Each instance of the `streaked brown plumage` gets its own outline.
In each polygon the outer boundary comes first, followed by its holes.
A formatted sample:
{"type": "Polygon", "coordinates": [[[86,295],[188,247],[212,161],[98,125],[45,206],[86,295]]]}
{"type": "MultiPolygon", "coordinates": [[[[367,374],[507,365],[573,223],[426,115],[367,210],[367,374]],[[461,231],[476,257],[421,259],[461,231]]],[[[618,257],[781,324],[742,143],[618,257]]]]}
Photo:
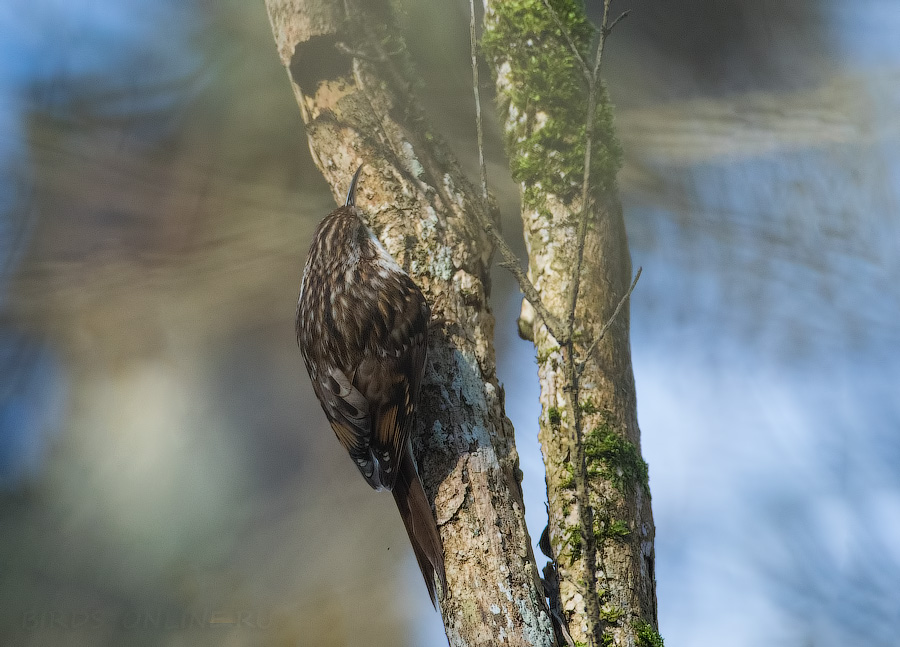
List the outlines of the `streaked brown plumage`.
{"type": "Polygon", "coordinates": [[[296,321],[297,338],[316,394],[337,437],[353,459],[366,481],[376,490],[391,490],[401,515],[432,600],[436,604],[434,575],[446,594],[443,550],[437,525],[423,489],[411,448],[409,436],[424,371],[427,351],[426,338],[430,309],[421,291],[367,228],[355,203],[355,191],[362,166],[352,180],[345,205],[334,210],[317,227],[303,274],[296,321]]]}

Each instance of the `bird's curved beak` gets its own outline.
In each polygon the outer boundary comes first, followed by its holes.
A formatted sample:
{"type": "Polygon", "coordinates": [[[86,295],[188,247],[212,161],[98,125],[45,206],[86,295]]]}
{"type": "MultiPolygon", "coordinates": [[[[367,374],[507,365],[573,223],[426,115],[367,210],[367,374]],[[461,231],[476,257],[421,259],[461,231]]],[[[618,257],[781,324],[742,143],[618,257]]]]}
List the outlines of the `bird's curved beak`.
{"type": "Polygon", "coordinates": [[[361,164],[353,176],[348,191],[346,199],[345,206],[355,206],[355,194],[358,182],[363,165],[361,164]]]}

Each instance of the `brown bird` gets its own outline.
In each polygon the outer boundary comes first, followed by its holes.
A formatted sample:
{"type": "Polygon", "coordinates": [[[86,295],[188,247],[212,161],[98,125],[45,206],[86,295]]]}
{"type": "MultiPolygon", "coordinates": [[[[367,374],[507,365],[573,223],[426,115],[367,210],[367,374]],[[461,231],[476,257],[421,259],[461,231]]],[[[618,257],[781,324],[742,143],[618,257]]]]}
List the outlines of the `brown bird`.
{"type": "Polygon", "coordinates": [[[355,193],[362,165],[351,180],[345,205],[334,210],[320,223],[314,235],[302,279],[296,321],[297,337],[315,392],[336,435],[372,488],[392,491],[432,601],[436,607],[435,574],[445,595],[447,590],[442,545],[437,525],[424,491],[410,445],[410,433],[425,367],[427,348],[426,340],[430,311],[424,295],[363,222],[361,211],[355,206],[355,193]]]}

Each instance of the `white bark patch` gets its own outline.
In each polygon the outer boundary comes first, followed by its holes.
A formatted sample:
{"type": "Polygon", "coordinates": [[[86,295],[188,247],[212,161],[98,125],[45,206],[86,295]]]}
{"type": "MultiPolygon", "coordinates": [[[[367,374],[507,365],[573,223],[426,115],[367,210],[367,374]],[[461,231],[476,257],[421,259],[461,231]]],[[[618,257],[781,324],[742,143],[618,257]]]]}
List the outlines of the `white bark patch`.
{"type": "Polygon", "coordinates": [[[538,645],[545,644],[546,636],[552,636],[553,632],[552,625],[548,614],[542,610],[536,613],[532,612],[532,605],[527,604],[525,600],[517,600],[516,605],[523,620],[523,632],[530,645],[538,645]]]}
{"type": "Polygon", "coordinates": [[[425,211],[426,215],[420,220],[420,228],[421,236],[426,239],[431,239],[435,232],[438,221],[437,213],[431,205],[427,206],[425,211]]]}
{"type": "Polygon", "coordinates": [[[451,250],[446,246],[439,246],[434,254],[429,253],[429,273],[434,277],[444,281],[449,281],[453,273],[453,266],[451,250]]]}
{"type": "Polygon", "coordinates": [[[448,194],[452,196],[457,205],[461,208],[464,208],[465,204],[465,199],[463,194],[456,189],[452,178],[449,174],[445,174],[443,179],[445,188],[448,194]]]}
{"type": "Polygon", "coordinates": [[[417,158],[413,147],[411,143],[407,141],[403,141],[401,145],[405,165],[407,169],[414,177],[419,178],[424,174],[424,168],[417,158]]]}
{"type": "MultiPolygon", "coordinates": [[[[491,446],[480,447],[475,453],[470,454],[469,464],[472,471],[482,473],[487,472],[497,465],[498,463],[495,451],[491,446]]],[[[485,433],[484,427],[478,426],[473,428],[473,436],[477,433],[485,433]]],[[[482,442],[486,439],[481,438],[482,442]]]]}
{"type": "Polygon", "coordinates": [[[487,409],[483,385],[476,357],[473,352],[454,349],[453,354],[457,369],[451,383],[451,387],[465,404],[476,408],[477,411],[483,414],[487,409]]]}

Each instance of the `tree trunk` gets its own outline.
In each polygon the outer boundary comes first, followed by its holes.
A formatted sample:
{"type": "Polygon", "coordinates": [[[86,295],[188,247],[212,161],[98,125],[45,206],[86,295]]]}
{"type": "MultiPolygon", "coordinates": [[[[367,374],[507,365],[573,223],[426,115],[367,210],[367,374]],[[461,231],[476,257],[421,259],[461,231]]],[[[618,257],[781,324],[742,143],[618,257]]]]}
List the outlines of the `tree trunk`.
{"type": "Polygon", "coordinates": [[[615,139],[608,100],[601,90],[591,126],[587,126],[588,103],[583,68],[572,49],[578,49],[582,61],[590,57],[592,31],[581,4],[570,0],[553,0],[554,18],[542,0],[485,0],[485,52],[493,67],[514,178],[522,185],[524,233],[529,256],[529,275],[547,309],[561,321],[567,321],[579,245],[578,222],[588,217],[572,345],[559,344],[526,303],[519,329],[534,341],[537,353],[543,410],[539,435],[547,473],[550,540],[559,571],[561,604],[576,644],[661,646],[657,625],[654,565],[654,530],[646,465],[641,457],[634,381],[631,362],[627,302],[597,345],[590,347],[628,290],[632,278],[624,220],[614,181],[621,154],[615,139]],[[585,166],[585,136],[592,138],[589,207],[583,214],[582,176],[585,166]],[[579,479],[585,486],[590,509],[580,506],[579,479]],[[569,362],[584,361],[583,373],[570,373],[569,362]],[[585,519],[594,527],[585,529],[585,519]]]}
{"type": "MultiPolygon", "coordinates": [[[[388,1],[266,0],[279,54],[287,70],[306,125],[311,154],[341,203],[355,167],[365,163],[356,200],[379,239],[424,291],[435,314],[429,337],[429,360],[414,438],[414,448],[426,491],[434,504],[444,546],[449,595],[439,600],[446,630],[451,646],[554,645],[551,625],[525,524],[519,469],[512,427],[504,412],[504,392],[497,382],[493,344],[494,320],[487,303],[490,248],[471,211],[482,206],[441,140],[429,130],[411,90],[415,82],[402,40],[395,31],[388,1]]],[[[364,528],[348,528],[347,532],[364,532],[364,528]]]]}

